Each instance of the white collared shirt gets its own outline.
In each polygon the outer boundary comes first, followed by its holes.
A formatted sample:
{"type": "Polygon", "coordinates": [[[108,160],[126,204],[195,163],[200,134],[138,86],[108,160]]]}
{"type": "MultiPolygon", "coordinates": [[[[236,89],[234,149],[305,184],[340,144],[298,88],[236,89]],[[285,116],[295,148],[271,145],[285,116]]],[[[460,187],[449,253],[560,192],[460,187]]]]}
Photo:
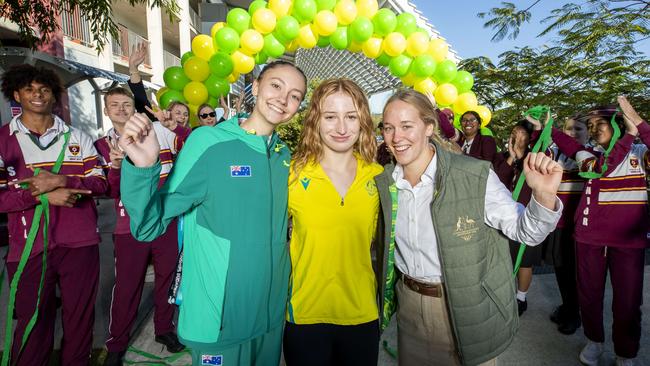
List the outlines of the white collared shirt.
{"type": "MultiPolygon", "coordinates": [[[[437,155],[434,155],[418,183],[413,187],[404,179],[402,166],[397,164],[392,175],[398,191],[398,205],[395,232],[396,247],[395,254],[395,263],[399,271],[419,281],[430,283],[443,282],[435,230],[433,226],[430,207],[435,187],[435,175],[437,167],[437,155]]],[[[486,187],[484,220],[485,224],[500,231],[510,239],[533,246],[542,242],[555,227],[561,216],[563,205],[556,196],[556,210],[552,211],[539,204],[533,196],[527,207],[513,200],[511,192],[503,185],[494,171],[490,170],[486,187]]]]}
{"type": "MultiPolygon", "coordinates": [[[[53,125],[42,134],[38,139],[39,143],[42,147],[46,147],[61,133],[67,132],[68,128],[63,120],[56,115],[52,115],[54,119],[53,125]]],[[[19,132],[27,134],[33,134],[22,122],[21,118],[22,114],[19,114],[13,118],[10,122],[10,134],[15,134],[13,133],[19,132]]]]}

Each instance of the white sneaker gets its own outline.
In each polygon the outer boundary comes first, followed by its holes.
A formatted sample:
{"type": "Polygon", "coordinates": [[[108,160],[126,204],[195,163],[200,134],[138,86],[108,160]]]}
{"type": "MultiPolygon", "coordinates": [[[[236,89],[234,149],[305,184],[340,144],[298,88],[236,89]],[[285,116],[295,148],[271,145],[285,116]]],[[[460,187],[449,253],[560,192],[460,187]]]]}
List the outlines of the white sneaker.
{"type": "Polygon", "coordinates": [[[616,366],[632,366],[636,365],[635,358],[625,358],[617,356],[616,359],[616,366]]]}
{"type": "Polygon", "coordinates": [[[599,343],[588,340],[587,339],[587,343],[580,353],[579,356],[579,360],[585,365],[593,366],[597,366],[601,355],[603,352],[603,343],[599,343]]]}

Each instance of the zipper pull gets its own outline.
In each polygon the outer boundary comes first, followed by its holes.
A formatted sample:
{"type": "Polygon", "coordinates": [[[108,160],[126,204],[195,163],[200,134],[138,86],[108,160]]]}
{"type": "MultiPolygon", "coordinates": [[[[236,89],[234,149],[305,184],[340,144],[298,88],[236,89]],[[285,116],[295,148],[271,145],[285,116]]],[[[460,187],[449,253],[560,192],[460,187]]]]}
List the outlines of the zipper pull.
{"type": "Polygon", "coordinates": [[[344,198],[342,197],[341,199],[340,206],[344,206],[344,198]]]}

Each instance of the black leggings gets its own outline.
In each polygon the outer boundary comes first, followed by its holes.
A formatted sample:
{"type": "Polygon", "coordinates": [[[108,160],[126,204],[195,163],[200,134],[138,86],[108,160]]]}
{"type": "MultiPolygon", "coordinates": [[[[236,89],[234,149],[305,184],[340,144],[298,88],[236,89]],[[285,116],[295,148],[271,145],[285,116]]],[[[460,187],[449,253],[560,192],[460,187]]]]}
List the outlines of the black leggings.
{"type": "Polygon", "coordinates": [[[285,327],[283,347],[284,355],[287,366],[328,366],[332,365],[369,366],[376,366],[378,362],[379,338],[379,332],[378,319],[372,322],[356,325],[312,324],[299,325],[287,322],[285,327]]]}

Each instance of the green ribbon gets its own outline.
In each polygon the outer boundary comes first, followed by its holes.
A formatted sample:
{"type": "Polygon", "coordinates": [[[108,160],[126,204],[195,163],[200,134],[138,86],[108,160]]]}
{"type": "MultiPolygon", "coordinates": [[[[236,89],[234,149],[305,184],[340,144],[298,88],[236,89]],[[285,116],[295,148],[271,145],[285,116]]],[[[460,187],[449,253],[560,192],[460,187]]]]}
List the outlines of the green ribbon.
{"type": "Polygon", "coordinates": [[[596,179],[601,178],[608,169],[607,160],[613,148],[620,137],[621,133],[620,129],[618,125],[615,120],[615,118],[620,109],[617,109],[616,113],[614,113],[610,121],[610,123],[613,129],[613,135],[610,141],[609,145],[604,154],[604,158],[602,167],[600,173],[592,171],[579,172],[580,176],[587,179],[596,179]]]}
{"type": "MultiPolygon", "coordinates": [[[[172,366],[177,360],[186,355],[191,355],[190,349],[186,349],[178,353],[176,353],[166,357],[158,356],[139,349],[129,345],[128,352],[134,353],[143,357],[148,358],[148,360],[136,361],[124,359],[122,363],[129,365],[151,365],[172,366]]],[[[191,364],[186,364],[182,366],[191,366],[191,364]]]]}
{"type": "MultiPolygon", "coordinates": [[[[10,284],[10,291],[7,309],[5,333],[4,350],[1,362],[1,366],[8,366],[12,347],[13,314],[15,306],[15,299],[19,282],[33,248],[34,243],[40,227],[41,220],[43,217],[44,224],[42,229],[43,237],[42,267],[39,286],[37,293],[37,301],[35,309],[26,327],[21,341],[21,345],[18,352],[20,354],[38,318],[41,293],[43,287],[47,261],[48,239],[49,220],[50,218],[49,202],[46,194],[39,195],[40,203],[35,208],[31,226],[15,273],[10,284]]],[[[57,174],[61,167],[70,135],[69,131],[64,134],[64,141],[63,146],[55,163],[51,171],[52,173],[57,174]]],[[[41,168],[34,169],[34,177],[40,173],[41,168]]]]}
{"type": "MultiPolygon", "coordinates": [[[[524,117],[529,116],[539,121],[546,115],[549,115],[549,120],[544,127],[539,138],[532,149],[532,153],[536,153],[540,151],[546,151],[551,141],[551,135],[554,121],[550,115],[550,108],[547,106],[536,106],[523,113],[524,117]]],[[[526,247],[526,243],[520,243],[513,271],[513,276],[516,276],[521,264],[526,247]]],[[[517,201],[521,192],[525,179],[525,175],[521,173],[512,194],[513,200],[517,201]]]]}
{"type": "Polygon", "coordinates": [[[387,266],[387,272],[385,282],[385,288],[383,302],[382,324],[380,324],[381,330],[384,330],[389,325],[390,320],[396,309],[396,303],[394,300],[394,285],[397,279],[395,268],[395,260],[394,256],[395,244],[395,224],[397,215],[398,199],[396,184],[394,183],[389,186],[389,190],[391,197],[391,227],[387,266]]]}

